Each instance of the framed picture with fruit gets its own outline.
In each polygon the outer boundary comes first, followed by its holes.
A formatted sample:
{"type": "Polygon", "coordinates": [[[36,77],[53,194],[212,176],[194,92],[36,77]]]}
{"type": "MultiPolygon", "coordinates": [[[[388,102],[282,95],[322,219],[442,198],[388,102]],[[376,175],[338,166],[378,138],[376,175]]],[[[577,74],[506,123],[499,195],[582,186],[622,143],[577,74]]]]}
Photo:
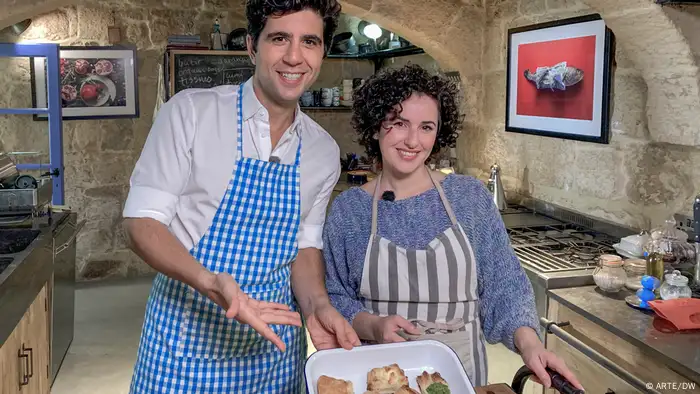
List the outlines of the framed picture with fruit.
{"type": "MultiPolygon", "coordinates": [[[[138,80],[135,48],[122,46],[69,46],[60,48],[60,75],[62,111],[63,119],[134,118],[139,116],[138,89],[138,80]]],[[[46,94],[47,78],[45,58],[31,58],[30,66],[32,90],[32,100],[34,108],[47,108],[46,94]]],[[[34,115],[34,120],[47,120],[47,115],[34,115]]]]}

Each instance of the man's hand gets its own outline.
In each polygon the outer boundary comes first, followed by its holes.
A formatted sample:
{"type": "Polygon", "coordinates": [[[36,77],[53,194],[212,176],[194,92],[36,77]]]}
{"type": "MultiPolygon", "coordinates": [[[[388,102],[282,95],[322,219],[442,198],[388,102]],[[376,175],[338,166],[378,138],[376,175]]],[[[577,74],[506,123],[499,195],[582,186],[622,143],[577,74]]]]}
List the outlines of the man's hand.
{"type": "Polygon", "coordinates": [[[312,313],[306,317],[306,326],[315,348],[320,350],[342,347],[349,351],[355,346],[360,346],[360,341],[357,335],[351,326],[339,312],[329,303],[326,303],[321,306],[314,309],[312,313]]]}
{"type": "Polygon", "coordinates": [[[226,318],[233,318],[242,323],[249,325],[267,339],[274,343],[281,351],[285,351],[285,345],[269,326],[269,324],[279,324],[301,326],[301,318],[299,313],[290,311],[287,305],[256,300],[249,297],[242,291],[233,277],[226,273],[220,273],[210,277],[210,283],[206,296],[226,310],[226,318]]]}

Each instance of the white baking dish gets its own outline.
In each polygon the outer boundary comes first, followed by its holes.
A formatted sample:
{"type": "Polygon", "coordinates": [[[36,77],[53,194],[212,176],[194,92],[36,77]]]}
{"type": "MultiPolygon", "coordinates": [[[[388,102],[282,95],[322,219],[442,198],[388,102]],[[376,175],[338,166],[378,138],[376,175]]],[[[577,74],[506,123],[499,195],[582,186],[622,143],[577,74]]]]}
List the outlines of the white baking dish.
{"type": "Polygon", "coordinates": [[[339,379],[352,381],[355,393],[365,393],[367,383],[367,373],[373,368],[382,367],[396,363],[403,369],[409,381],[411,387],[418,390],[416,379],[424,370],[429,373],[438,372],[446,380],[452,393],[469,394],[476,394],[474,389],[456,353],[449,347],[439,341],[431,340],[417,340],[398,343],[360,346],[349,351],[344,349],[336,349],[317,351],[306,360],[305,371],[306,382],[309,394],[317,394],[316,388],[318,379],[323,375],[339,379]]]}

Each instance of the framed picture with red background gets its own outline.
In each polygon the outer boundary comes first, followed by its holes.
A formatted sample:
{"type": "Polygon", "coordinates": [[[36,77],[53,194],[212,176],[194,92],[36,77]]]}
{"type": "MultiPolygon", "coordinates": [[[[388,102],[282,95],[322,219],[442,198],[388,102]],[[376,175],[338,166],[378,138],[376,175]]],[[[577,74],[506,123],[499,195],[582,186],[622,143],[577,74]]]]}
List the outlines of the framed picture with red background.
{"type": "Polygon", "coordinates": [[[611,103],[614,69],[615,38],[613,33],[598,14],[583,16],[509,29],[506,83],[506,131],[607,144],[610,138],[611,103]]]}

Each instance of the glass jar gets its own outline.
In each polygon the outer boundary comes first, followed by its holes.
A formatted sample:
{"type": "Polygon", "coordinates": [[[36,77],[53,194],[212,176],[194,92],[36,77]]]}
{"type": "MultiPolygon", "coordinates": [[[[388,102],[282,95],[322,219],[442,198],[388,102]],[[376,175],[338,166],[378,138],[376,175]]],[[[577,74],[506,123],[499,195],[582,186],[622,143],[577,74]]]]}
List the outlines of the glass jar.
{"type": "Polygon", "coordinates": [[[599,258],[599,264],[593,272],[593,279],[597,286],[602,290],[606,292],[618,292],[625,286],[627,279],[627,275],[623,267],[623,262],[621,257],[614,255],[601,255],[599,258]]]}
{"type": "Polygon", "coordinates": [[[645,276],[646,272],[646,261],[643,259],[629,259],[625,261],[623,267],[626,273],[627,277],[625,286],[629,289],[635,291],[642,288],[641,280],[645,276]]]}
{"type": "Polygon", "coordinates": [[[679,264],[694,259],[694,251],[689,251],[692,247],[687,241],[688,236],[684,231],[677,229],[675,219],[669,217],[663,225],[655,229],[651,233],[650,238],[644,247],[645,256],[647,256],[648,266],[647,274],[654,276],[663,281],[664,272],[671,272],[672,269],[679,264]]]}
{"type": "Polygon", "coordinates": [[[661,286],[659,292],[662,299],[667,300],[681,298],[691,298],[692,292],[688,284],[689,279],[681,274],[679,270],[675,270],[671,273],[665,275],[665,281],[661,286]]]}

